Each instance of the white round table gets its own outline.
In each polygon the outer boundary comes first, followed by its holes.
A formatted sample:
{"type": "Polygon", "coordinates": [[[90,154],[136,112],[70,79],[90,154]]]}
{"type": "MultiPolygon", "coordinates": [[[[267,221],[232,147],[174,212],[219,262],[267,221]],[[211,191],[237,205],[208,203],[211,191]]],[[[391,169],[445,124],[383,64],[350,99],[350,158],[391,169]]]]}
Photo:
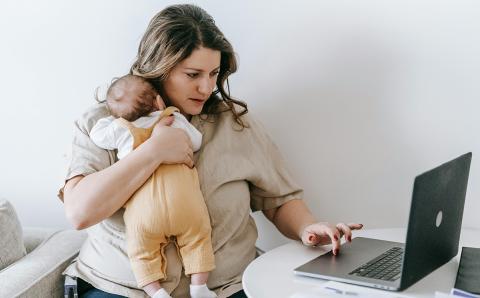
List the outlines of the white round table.
{"type": "MultiPolygon", "coordinates": [[[[243,288],[248,297],[255,298],[276,298],[289,297],[294,294],[304,291],[310,287],[318,286],[327,281],[319,279],[294,275],[293,269],[329,251],[329,246],[318,247],[314,248],[305,246],[300,243],[293,241],[269,251],[255,259],[246,269],[243,276],[243,288]]],[[[449,262],[436,270],[406,290],[398,293],[412,297],[435,297],[435,291],[448,292],[453,287],[458,267],[459,258],[462,246],[480,247],[480,230],[465,228],[461,233],[458,255],[449,262]]],[[[355,231],[354,237],[360,236],[405,243],[407,229],[399,228],[397,229],[375,229],[355,231]]],[[[381,294],[387,294],[392,292],[383,292],[379,290],[371,289],[381,294]]]]}

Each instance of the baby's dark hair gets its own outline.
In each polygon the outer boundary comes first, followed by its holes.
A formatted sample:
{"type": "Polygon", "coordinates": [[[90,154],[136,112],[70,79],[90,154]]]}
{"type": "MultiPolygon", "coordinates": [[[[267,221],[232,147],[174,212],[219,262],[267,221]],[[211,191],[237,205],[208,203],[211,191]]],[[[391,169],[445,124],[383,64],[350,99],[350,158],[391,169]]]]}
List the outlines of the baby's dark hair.
{"type": "Polygon", "coordinates": [[[129,121],[133,121],[154,111],[156,107],[155,102],[158,92],[150,82],[144,78],[135,75],[127,74],[127,75],[114,79],[108,89],[106,95],[106,104],[112,116],[116,118],[123,118],[129,121]]]}

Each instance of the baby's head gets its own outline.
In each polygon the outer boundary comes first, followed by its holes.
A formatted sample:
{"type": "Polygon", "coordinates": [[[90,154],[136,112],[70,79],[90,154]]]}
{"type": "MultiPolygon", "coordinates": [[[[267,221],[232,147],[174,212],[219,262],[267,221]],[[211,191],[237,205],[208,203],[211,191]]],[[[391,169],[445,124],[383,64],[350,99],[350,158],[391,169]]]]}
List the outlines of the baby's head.
{"type": "Polygon", "coordinates": [[[116,79],[110,86],[107,91],[106,98],[106,103],[112,115],[116,118],[123,118],[129,121],[133,121],[154,111],[166,108],[158,93],[155,89],[152,84],[145,79],[141,77],[129,74],[116,79]]]}

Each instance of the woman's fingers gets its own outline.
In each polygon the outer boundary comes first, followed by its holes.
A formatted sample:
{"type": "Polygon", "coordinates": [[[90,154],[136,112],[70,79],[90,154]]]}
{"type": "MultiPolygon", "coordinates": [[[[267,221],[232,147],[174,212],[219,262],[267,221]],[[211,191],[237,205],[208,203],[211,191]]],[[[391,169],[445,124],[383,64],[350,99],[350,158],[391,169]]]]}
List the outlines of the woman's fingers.
{"type": "Polygon", "coordinates": [[[174,117],[173,116],[169,116],[161,119],[155,124],[152,134],[152,136],[157,134],[162,128],[162,127],[171,126],[171,125],[174,121],[174,117]]]}
{"type": "Polygon", "coordinates": [[[193,149],[193,145],[190,138],[187,133],[183,131],[184,133],[184,139],[186,143],[186,149],[185,164],[191,168],[193,168],[194,164],[193,149]]]}
{"type": "Polygon", "coordinates": [[[186,133],[182,130],[183,135],[182,139],[183,153],[183,163],[188,166],[188,167],[193,168],[194,164],[193,159],[193,153],[192,144],[190,139],[186,133]]]}
{"type": "Polygon", "coordinates": [[[334,255],[337,255],[339,251],[340,247],[340,240],[341,236],[337,228],[330,225],[325,225],[324,228],[325,233],[328,235],[332,244],[332,251],[334,255]]]}
{"type": "Polygon", "coordinates": [[[364,226],[362,224],[352,223],[347,224],[343,223],[339,223],[335,226],[331,225],[328,223],[316,223],[306,227],[302,235],[302,242],[307,245],[327,244],[330,243],[332,244],[332,251],[334,255],[337,255],[340,249],[341,240],[340,240],[343,235],[345,235],[347,241],[351,242],[352,236],[352,230],[357,230],[362,228],[364,226]]]}
{"type": "Polygon", "coordinates": [[[340,234],[337,228],[326,223],[316,223],[309,226],[305,228],[306,240],[302,237],[302,241],[307,244],[311,241],[308,240],[313,240],[312,245],[332,243],[332,250],[335,255],[338,253],[340,246],[340,234]],[[313,238],[311,234],[314,234],[313,238]]]}
{"type": "Polygon", "coordinates": [[[151,137],[154,147],[152,154],[160,156],[161,163],[166,164],[184,164],[192,168],[194,167],[194,156],[192,147],[192,143],[187,133],[183,130],[179,128],[174,128],[166,126],[173,120],[173,117],[167,117],[157,124],[154,129],[151,137]],[[170,120],[166,118],[172,118],[170,120]]]}
{"type": "Polygon", "coordinates": [[[190,146],[187,150],[186,163],[187,166],[191,168],[193,168],[194,164],[193,155],[193,151],[190,146]]]}
{"type": "Polygon", "coordinates": [[[194,163],[193,159],[189,158],[185,161],[185,163],[189,168],[193,168],[194,167],[194,163]]]}
{"type": "Polygon", "coordinates": [[[358,230],[363,228],[363,224],[353,223],[348,223],[349,228],[352,230],[358,230]]]}
{"type": "Polygon", "coordinates": [[[345,235],[345,239],[349,242],[351,242],[352,236],[352,232],[349,226],[343,223],[338,223],[336,226],[336,227],[340,232],[341,235],[345,235]]]}
{"type": "Polygon", "coordinates": [[[173,123],[174,119],[173,115],[170,115],[170,116],[162,118],[156,125],[159,126],[169,126],[173,123]]]}
{"type": "Polygon", "coordinates": [[[338,229],[334,227],[330,226],[329,225],[327,230],[331,240],[332,244],[332,251],[334,255],[337,255],[340,249],[340,240],[341,236],[338,229]]]}
{"type": "Polygon", "coordinates": [[[312,246],[316,244],[316,238],[317,238],[316,234],[309,232],[305,232],[302,236],[302,241],[305,245],[312,246]]]}
{"type": "Polygon", "coordinates": [[[343,223],[338,223],[336,226],[336,227],[340,232],[341,236],[345,235],[345,239],[349,242],[351,242],[352,238],[352,230],[358,230],[362,228],[363,226],[362,224],[352,223],[347,224],[343,223]]]}

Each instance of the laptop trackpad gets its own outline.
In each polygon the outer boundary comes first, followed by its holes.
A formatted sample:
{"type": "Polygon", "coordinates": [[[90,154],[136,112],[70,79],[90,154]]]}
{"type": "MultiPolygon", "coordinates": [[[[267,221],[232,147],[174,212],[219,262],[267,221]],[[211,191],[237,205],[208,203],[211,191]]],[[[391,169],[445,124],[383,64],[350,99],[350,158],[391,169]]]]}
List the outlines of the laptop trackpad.
{"type": "Polygon", "coordinates": [[[353,238],[351,243],[346,243],[342,245],[340,252],[336,257],[331,251],[295,269],[295,272],[298,273],[321,278],[330,279],[329,277],[350,278],[354,277],[348,274],[358,267],[370,261],[393,247],[403,247],[405,244],[400,243],[361,237],[353,238]]]}

